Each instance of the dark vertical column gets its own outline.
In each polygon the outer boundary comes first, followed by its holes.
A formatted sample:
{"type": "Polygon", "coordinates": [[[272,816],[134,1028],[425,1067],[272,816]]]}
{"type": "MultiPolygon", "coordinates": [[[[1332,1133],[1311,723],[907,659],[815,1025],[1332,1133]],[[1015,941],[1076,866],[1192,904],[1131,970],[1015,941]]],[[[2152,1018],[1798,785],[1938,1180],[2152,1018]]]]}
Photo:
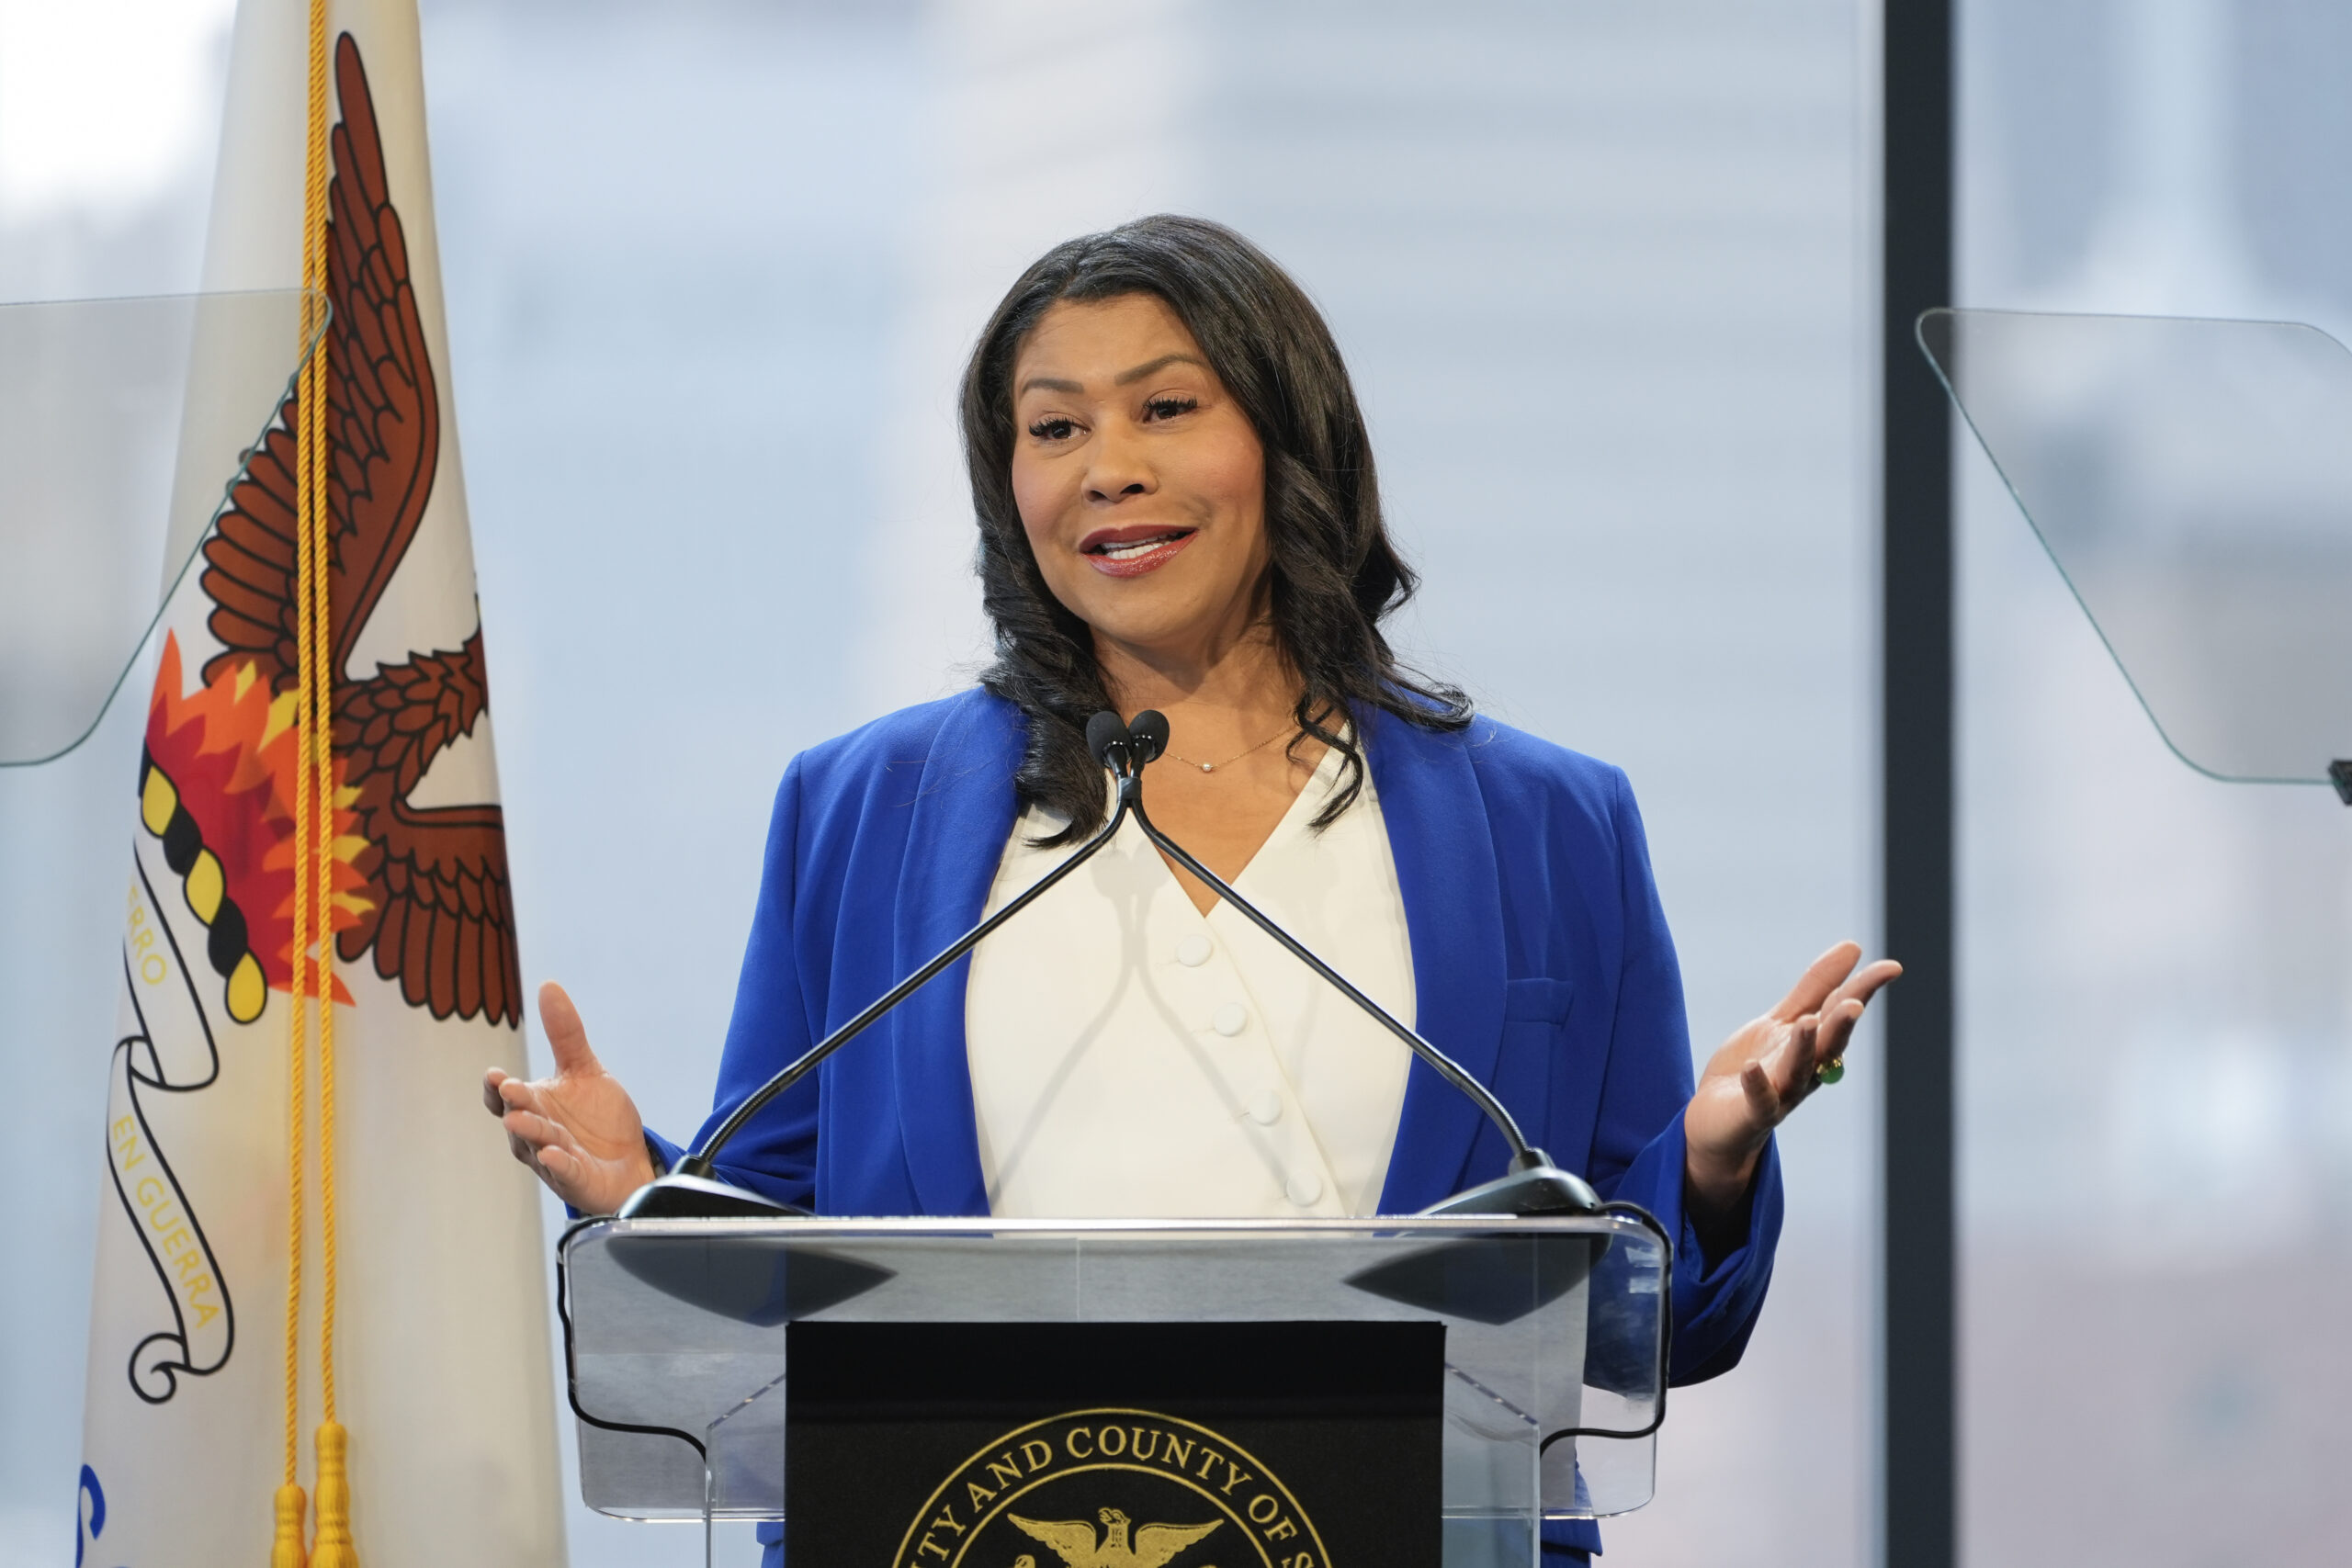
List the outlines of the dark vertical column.
{"type": "Polygon", "coordinates": [[[1954,1095],[1954,587],[1951,415],[1944,394],[1915,342],[1914,324],[1921,310],[1952,303],[1954,175],[1953,0],[1887,0],[1883,7],[1883,905],[1886,947],[1907,971],[1886,998],[1883,1126],[1883,1523],[1888,1568],[1954,1568],[1957,1560],[1956,1274],[1954,1095]]]}

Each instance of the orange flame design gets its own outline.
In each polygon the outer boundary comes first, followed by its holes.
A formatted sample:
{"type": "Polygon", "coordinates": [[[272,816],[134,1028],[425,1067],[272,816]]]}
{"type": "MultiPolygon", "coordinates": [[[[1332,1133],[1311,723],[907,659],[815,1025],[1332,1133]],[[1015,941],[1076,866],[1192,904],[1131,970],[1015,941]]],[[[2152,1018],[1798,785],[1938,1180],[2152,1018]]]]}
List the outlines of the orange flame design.
{"type": "MultiPolygon", "coordinates": [[[[145,744],[151,760],[171,783],[222,869],[227,893],[245,917],[249,944],[272,990],[290,989],[294,854],[292,801],[299,758],[294,691],[272,698],[251,660],[240,660],[192,692],[183,693],[183,663],[175,633],[167,634],[150,707],[145,744]]],[[[345,786],[339,759],[335,775],[335,835],[333,864],[331,924],[338,931],[356,924],[373,906],[355,861],[368,842],[356,830],[356,791],[345,786]]],[[[334,981],[334,1000],[349,1005],[353,1000],[338,975],[334,981]]]]}

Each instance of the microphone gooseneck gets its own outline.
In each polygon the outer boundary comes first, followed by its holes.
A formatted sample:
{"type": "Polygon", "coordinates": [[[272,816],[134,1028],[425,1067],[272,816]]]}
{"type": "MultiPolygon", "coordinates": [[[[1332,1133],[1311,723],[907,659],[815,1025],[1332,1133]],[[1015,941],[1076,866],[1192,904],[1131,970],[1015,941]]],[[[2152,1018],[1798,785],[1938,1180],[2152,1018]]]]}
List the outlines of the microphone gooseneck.
{"type": "Polygon", "coordinates": [[[788,1208],[714,1178],[717,1156],[753,1116],[1006,922],[1017,915],[1108,844],[1138,803],[1128,728],[1107,710],[1091,716],[1085,730],[1090,752],[1122,781],[1114,808],[1102,828],[1060,864],[992,916],[987,918],[755,1089],[673,1171],[635,1192],[619,1213],[626,1219],[791,1213],[788,1208]]]}
{"type": "Polygon", "coordinates": [[[1500,1179],[1464,1190],[1427,1211],[1431,1213],[1594,1213],[1603,1207],[1596,1193],[1580,1179],[1554,1166],[1544,1150],[1531,1146],[1510,1110],[1476,1077],[1358,988],[1162,831],[1150,819],[1140,799],[1139,768],[1164,752],[1169,736],[1169,722],[1158,710],[1144,710],[1128,727],[1135,769],[1122,777],[1121,800],[1156,847],[1198,878],[1279,944],[1384,1027],[1483,1112],[1503,1137],[1510,1151],[1508,1173],[1500,1179]]]}
{"type": "Polygon", "coordinates": [[[1153,824],[1141,803],[1141,770],[1166,750],[1169,723],[1157,710],[1145,710],[1129,725],[1107,710],[1091,716],[1085,729],[1088,751],[1116,781],[1115,803],[1105,823],[1065,861],[992,916],[987,918],[755,1089],[672,1172],[639,1189],[619,1211],[622,1218],[694,1218],[785,1214],[797,1212],[715,1178],[717,1156],[754,1115],[1107,845],[1131,814],[1152,842],[1380,1024],[1480,1110],[1500,1133],[1511,1151],[1508,1174],[1436,1204],[1425,1213],[1533,1214],[1600,1212],[1602,1203],[1584,1180],[1555,1167],[1544,1152],[1530,1145],[1512,1114],[1483,1083],[1342,976],[1153,824]]]}

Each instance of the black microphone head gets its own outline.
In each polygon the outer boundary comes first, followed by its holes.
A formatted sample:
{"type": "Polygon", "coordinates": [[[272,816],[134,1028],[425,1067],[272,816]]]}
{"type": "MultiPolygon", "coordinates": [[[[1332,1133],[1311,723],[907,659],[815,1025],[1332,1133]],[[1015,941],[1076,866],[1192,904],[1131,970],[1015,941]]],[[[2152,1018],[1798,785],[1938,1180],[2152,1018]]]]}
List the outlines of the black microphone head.
{"type": "Polygon", "coordinates": [[[1126,727],[1134,743],[1136,766],[1140,767],[1157,760],[1165,750],[1170,736],[1170,726],[1164,716],[1157,710],[1144,710],[1126,727]]]}
{"type": "Polygon", "coordinates": [[[1115,750],[1123,754],[1128,751],[1131,744],[1129,728],[1114,712],[1105,710],[1096,713],[1088,720],[1086,728],[1086,743],[1090,754],[1102,765],[1115,772],[1118,766],[1111,754],[1115,750]]]}

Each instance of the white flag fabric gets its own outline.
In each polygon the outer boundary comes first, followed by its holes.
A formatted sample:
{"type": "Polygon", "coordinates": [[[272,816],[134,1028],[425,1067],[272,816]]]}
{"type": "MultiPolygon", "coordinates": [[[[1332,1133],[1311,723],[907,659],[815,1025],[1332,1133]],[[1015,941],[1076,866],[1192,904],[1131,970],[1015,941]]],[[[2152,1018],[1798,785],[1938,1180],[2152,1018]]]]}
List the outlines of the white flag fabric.
{"type": "MultiPolygon", "coordinates": [[[[327,431],[337,840],[334,863],[339,1257],[338,1419],[349,1430],[353,1536],[365,1568],[554,1565],[563,1555],[538,1196],[479,1108],[482,1069],[523,1070],[522,998],[435,241],[417,25],[413,0],[336,0],[331,14],[327,431]]],[[[79,1561],[94,1564],[265,1565],[283,1454],[288,1193],[288,1019],[295,842],[295,400],[292,395],[242,474],[240,446],[183,441],[181,479],[229,492],[214,534],[165,606],[140,773],[123,791],[132,848],[125,908],[123,995],[106,1125],[91,1134],[106,1161],[85,1402],[79,1561]]],[[[207,289],[297,287],[300,280],[309,8],[299,0],[245,0],[238,13],[206,269],[207,289]]],[[[312,1125],[301,1377],[302,1484],[313,1486],[310,1438],[320,1419],[316,1124],[312,1125]]]]}

